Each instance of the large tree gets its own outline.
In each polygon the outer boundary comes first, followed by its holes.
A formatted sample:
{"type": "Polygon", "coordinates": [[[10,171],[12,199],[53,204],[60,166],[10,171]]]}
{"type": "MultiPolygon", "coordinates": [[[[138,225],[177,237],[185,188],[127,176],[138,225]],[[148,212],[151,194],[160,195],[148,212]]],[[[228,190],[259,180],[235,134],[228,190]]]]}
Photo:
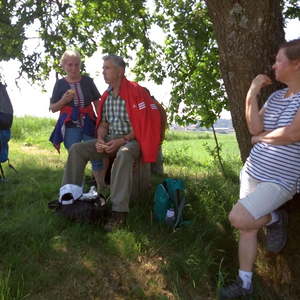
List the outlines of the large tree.
{"type": "MultiPolygon", "coordinates": [[[[284,40],[282,10],[283,1],[279,0],[254,1],[237,0],[126,0],[104,1],[99,0],[53,1],[27,0],[0,0],[0,61],[15,58],[21,62],[21,71],[34,81],[45,80],[53,68],[60,73],[59,58],[67,47],[77,47],[84,56],[91,56],[100,45],[104,53],[114,53],[122,55],[129,60],[134,57],[135,65],[133,69],[138,80],[148,78],[160,84],[165,77],[169,77],[173,85],[169,109],[170,117],[179,122],[198,122],[207,127],[211,126],[219,116],[223,108],[230,108],[243,161],[251,148],[250,139],[244,118],[244,98],[251,80],[256,74],[270,69],[278,45],[284,40]],[[166,37],[165,43],[156,42],[151,36],[151,30],[156,27],[162,30],[166,37]],[[28,41],[39,37],[40,47],[30,48],[28,41]],[[184,108],[178,115],[180,107],[184,108]],[[38,35],[31,36],[34,31],[38,35]]],[[[290,7],[287,11],[290,17],[299,16],[298,1],[289,0],[290,7]]]]}
{"type": "MultiPolygon", "coordinates": [[[[218,44],[221,71],[229,101],[229,106],[240,149],[242,160],[245,160],[251,147],[250,140],[250,136],[245,122],[244,105],[245,97],[251,81],[258,73],[266,73],[271,75],[271,67],[274,62],[274,58],[279,46],[284,40],[283,22],[281,1],[270,0],[260,1],[251,1],[243,0],[239,1],[231,0],[222,1],[218,0],[206,0],[209,13],[211,17],[218,44]]],[[[262,97],[262,100],[266,97],[265,93],[262,97]]]]}

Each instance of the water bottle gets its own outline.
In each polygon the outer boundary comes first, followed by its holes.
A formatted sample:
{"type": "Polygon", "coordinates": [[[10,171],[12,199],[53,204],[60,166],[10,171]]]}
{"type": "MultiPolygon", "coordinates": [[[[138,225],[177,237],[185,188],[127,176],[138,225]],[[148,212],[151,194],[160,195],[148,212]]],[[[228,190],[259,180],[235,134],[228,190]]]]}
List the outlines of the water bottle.
{"type": "Polygon", "coordinates": [[[167,211],[165,219],[166,224],[173,226],[172,225],[174,224],[175,220],[175,213],[174,208],[169,208],[167,211]]]}

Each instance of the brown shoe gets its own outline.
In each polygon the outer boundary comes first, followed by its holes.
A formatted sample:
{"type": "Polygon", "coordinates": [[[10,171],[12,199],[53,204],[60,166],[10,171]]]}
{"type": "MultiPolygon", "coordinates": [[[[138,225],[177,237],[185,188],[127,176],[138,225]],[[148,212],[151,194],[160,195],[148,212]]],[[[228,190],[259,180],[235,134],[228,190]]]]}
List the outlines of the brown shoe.
{"type": "Polygon", "coordinates": [[[112,232],[117,230],[121,228],[126,225],[127,212],[115,212],[113,211],[111,216],[108,220],[106,224],[104,226],[104,230],[107,232],[112,232]]]}

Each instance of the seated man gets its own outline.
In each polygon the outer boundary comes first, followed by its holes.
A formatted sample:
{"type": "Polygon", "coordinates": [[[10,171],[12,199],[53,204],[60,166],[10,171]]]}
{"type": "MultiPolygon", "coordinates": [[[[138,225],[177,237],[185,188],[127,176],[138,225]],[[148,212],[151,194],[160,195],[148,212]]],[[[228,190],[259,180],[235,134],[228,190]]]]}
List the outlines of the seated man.
{"type": "Polygon", "coordinates": [[[149,95],[144,89],[136,83],[128,81],[125,77],[125,63],[121,57],[114,55],[104,56],[103,71],[104,80],[109,84],[109,88],[100,99],[97,123],[97,139],[75,144],[71,147],[65,169],[62,184],[60,191],[60,201],[66,203],[71,202],[79,198],[82,193],[82,185],[84,169],[89,160],[100,159],[107,157],[116,156],[111,171],[111,182],[110,186],[111,192],[112,212],[112,216],[105,227],[105,231],[111,231],[118,228],[125,223],[127,214],[129,210],[129,203],[133,182],[132,172],[133,166],[133,162],[141,157],[144,162],[155,162],[161,139],[160,132],[160,114],[158,108],[149,95]]]}

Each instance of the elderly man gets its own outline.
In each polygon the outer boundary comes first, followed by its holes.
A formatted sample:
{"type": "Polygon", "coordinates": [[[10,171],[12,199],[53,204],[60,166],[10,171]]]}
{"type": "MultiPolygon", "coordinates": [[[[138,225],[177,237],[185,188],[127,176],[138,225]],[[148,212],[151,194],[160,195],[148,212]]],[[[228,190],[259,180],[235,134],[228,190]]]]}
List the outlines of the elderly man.
{"type": "Polygon", "coordinates": [[[160,114],[156,105],[144,88],[134,82],[128,81],[125,76],[125,62],[121,57],[114,55],[104,56],[103,71],[104,80],[109,84],[109,88],[100,99],[97,124],[97,139],[81,143],[74,144],[70,150],[63,177],[62,186],[60,190],[60,202],[66,203],[71,202],[79,198],[82,193],[82,186],[84,170],[88,161],[105,157],[115,156],[111,172],[111,182],[110,187],[111,191],[112,213],[112,217],[105,226],[105,231],[112,231],[120,227],[125,223],[127,214],[129,210],[129,203],[133,182],[132,174],[133,162],[140,158],[145,162],[155,162],[160,144],[160,114]]]}

